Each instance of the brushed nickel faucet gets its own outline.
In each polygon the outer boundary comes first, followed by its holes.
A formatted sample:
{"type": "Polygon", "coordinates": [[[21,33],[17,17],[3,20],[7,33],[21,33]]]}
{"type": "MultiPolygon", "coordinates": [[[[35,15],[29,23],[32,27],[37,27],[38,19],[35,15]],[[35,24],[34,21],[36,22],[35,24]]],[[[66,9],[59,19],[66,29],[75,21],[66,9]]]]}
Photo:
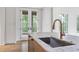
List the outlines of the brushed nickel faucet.
{"type": "Polygon", "coordinates": [[[53,22],[53,25],[52,29],[55,29],[55,24],[58,20],[60,24],[60,38],[61,40],[63,35],[62,28],[62,24],[61,20],[57,19],[53,22]]]}

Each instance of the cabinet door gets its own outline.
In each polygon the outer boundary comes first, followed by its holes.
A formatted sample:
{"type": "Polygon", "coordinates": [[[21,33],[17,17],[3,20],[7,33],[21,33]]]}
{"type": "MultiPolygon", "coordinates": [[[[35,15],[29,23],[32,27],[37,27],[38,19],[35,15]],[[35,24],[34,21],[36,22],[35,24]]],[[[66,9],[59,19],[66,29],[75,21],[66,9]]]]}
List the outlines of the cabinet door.
{"type": "Polygon", "coordinates": [[[28,52],[34,52],[34,48],[33,41],[32,40],[28,40],[28,52]]]}
{"type": "Polygon", "coordinates": [[[45,51],[37,42],[33,40],[33,47],[35,52],[45,52],[45,51]]]}
{"type": "Polygon", "coordinates": [[[31,37],[29,37],[28,42],[28,52],[45,52],[44,48],[43,48],[31,37]]]}

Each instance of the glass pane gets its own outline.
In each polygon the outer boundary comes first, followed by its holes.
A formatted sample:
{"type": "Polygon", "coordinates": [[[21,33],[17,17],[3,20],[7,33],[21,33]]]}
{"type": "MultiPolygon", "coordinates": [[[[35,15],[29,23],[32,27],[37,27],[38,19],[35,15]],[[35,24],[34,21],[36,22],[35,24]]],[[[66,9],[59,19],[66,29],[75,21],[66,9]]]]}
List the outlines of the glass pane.
{"type": "Polygon", "coordinates": [[[26,11],[22,11],[22,32],[24,33],[28,32],[28,12],[26,11]]]}
{"type": "Polygon", "coordinates": [[[77,31],[79,34],[79,15],[77,18],[77,31]]]}
{"type": "Polygon", "coordinates": [[[63,32],[67,33],[68,31],[68,15],[64,15],[63,24],[63,32]]]}
{"type": "Polygon", "coordinates": [[[59,19],[61,19],[62,23],[62,31],[66,33],[68,32],[68,14],[61,14],[63,15],[59,15],[59,19]]]}
{"type": "Polygon", "coordinates": [[[32,11],[32,32],[37,32],[37,12],[36,11],[32,11]]]}

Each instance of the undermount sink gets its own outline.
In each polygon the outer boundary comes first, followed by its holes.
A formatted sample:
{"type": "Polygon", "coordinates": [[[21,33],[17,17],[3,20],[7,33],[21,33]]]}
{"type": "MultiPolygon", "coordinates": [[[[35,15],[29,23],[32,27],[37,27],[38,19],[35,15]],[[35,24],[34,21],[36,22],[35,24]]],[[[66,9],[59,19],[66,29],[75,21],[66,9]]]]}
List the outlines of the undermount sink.
{"type": "Polygon", "coordinates": [[[41,40],[52,47],[58,47],[65,46],[74,45],[74,44],[64,41],[58,39],[53,37],[44,37],[42,38],[38,38],[41,40]]]}

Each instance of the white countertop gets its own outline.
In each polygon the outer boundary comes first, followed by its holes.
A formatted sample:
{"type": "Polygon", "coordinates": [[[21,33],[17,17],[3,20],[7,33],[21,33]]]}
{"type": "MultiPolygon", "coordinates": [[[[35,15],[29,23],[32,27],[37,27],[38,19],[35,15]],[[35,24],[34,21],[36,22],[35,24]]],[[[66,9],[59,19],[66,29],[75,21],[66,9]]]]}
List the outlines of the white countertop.
{"type": "Polygon", "coordinates": [[[46,51],[51,52],[75,52],[79,51],[79,45],[72,45],[68,46],[56,47],[54,48],[40,40],[39,38],[42,37],[56,37],[57,39],[57,34],[55,33],[43,32],[45,33],[30,33],[30,34],[38,44],[40,44],[46,51]]]}

